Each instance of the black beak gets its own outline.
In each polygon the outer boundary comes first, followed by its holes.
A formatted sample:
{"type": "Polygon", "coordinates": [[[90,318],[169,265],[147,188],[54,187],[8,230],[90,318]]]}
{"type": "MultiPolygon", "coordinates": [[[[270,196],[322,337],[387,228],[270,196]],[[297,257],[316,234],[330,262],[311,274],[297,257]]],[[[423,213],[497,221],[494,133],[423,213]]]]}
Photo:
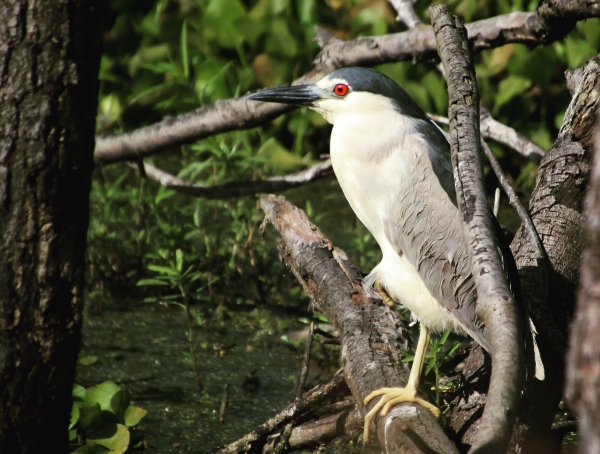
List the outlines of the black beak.
{"type": "Polygon", "coordinates": [[[311,106],[315,101],[323,98],[323,97],[316,85],[300,85],[296,86],[280,87],[265,90],[250,95],[246,98],[250,100],[288,104],[302,106],[311,106]]]}

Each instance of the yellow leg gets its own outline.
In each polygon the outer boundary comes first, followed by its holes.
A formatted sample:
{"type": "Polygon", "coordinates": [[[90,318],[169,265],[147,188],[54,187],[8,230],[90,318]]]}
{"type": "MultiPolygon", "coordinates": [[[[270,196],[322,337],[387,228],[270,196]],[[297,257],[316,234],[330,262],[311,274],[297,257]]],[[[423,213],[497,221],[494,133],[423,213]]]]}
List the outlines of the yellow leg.
{"type": "Polygon", "coordinates": [[[379,294],[384,302],[390,307],[394,307],[394,302],[391,297],[387,291],[380,282],[379,280],[375,281],[374,287],[379,294]]]}
{"type": "Polygon", "coordinates": [[[372,393],[364,399],[365,406],[374,398],[381,395],[382,397],[372,410],[368,412],[365,417],[364,430],[364,441],[367,442],[369,438],[369,429],[371,422],[379,412],[384,417],[394,405],[403,402],[411,402],[419,404],[430,410],[436,418],[439,417],[439,409],[433,405],[417,396],[418,387],[421,373],[423,367],[430,336],[428,329],[421,324],[420,327],[420,335],[413,363],[411,369],[408,381],[405,388],[382,388],[372,393]]]}

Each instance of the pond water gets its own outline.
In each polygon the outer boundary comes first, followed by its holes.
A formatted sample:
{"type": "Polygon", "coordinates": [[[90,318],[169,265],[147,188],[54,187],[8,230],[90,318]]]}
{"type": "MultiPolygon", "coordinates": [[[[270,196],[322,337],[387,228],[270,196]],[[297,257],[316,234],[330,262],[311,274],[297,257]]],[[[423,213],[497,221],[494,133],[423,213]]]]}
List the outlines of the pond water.
{"type": "MultiPolygon", "coordinates": [[[[277,413],[293,400],[295,385],[300,368],[302,347],[295,347],[282,341],[279,333],[274,333],[272,322],[275,318],[278,326],[286,325],[300,330],[304,325],[292,315],[267,309],[235,314],[235,319],[206,323],[195,331],[198,369],[206,388],[206,394],[200,392],[191,369],[187,344],[187,324],[183,311],[178,307],[127,301],[103,305],[102,311],[86,314],[83,331],[83,342],[77,374],[77,383],[87,387],[109,380],[128,387],[132,394],[133,403],[149,411],[138,427],[144,431],[149,453],[205,453],[236,440],[277,413]],[[225,382],[229,387],[229,403],[223,424],[218,422],[219,410],[225,382]]],[[[339,355],[332,356],[330,371],[315,366],[311,371],[307,387],[326,380],[337,367],[339,355]]],[[[351,447],[328,448],[328,452],[351,452],[351,447]]]]}

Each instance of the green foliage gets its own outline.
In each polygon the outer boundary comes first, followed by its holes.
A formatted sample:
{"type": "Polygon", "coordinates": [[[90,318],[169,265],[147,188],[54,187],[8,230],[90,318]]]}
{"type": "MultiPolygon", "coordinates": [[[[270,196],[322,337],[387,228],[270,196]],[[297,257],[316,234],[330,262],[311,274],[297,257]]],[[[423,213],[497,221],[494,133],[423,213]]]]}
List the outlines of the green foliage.
{"type": "Polygon", "coordinates": [[[69,438],[73,452],[89,454],[122,453],[126,450],[143,447],[143,437],[133,429],[146,414],[146,410],[132,405],[130,392],[126,388],[121,387],[110,381],[85,389],[78,385],[73,385],[73,403],[69,428],[69,438]]]}
{"type": "Polygon", "coordinates": [[[202,392],[204,387],[197,369],[194,339],[194,328],[200,318],[193,315],[191,305],[191,299],[201,299],[201,292],[209,283],[205,274],[195,270],[193,264],[184,268],[184,258],[182,250],[178,249],[175,252],[175,261],[168,260],[168,251],[161,251],[157,254],[149,254],[149,258],[164,264],[149,264],[148,269],[156,273],[156,278],[138,280],[138,286],[164,286],[168,288],[169,294],[159,297],[149,297],[144,300],[150,302],[163,301],[180,306],[184,310],[188,325],[188,337],[189,355],[193,371],[198,385],[202,392]],[[198,283],[201,279],[204,283],[198,283]]]}

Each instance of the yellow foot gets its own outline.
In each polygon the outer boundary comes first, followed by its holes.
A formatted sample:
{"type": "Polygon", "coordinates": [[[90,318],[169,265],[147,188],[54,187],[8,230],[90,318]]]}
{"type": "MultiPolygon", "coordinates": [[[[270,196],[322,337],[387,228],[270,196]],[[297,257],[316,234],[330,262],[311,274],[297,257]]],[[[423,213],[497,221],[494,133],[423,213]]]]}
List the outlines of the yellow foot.
{"type": "Polygon", "coordinates": [[[383,286],[379,280],[377,280],[374,285],[375,289],[379,294],[384,302],[389,306],[393,308],[394,306],[394,302],[393,300],[387,291],[383,286]]]}
{"type": "Polygon", "coordinates": [[[393,406],[399,403],[406,402],[416,403],[430,410],[437,419],[440,414],[439,409],[430,403],[418,397],[417,396],[416,388],[407,386],[406,388],[382,388],[373,392],[363,400],[366,406],[373,398],[381,395],[382,397],[372,410],[368,412],[365,417],[364,430],[364,443],[368,442],[369,438],[369,429],[371,422],[379,412],[384,417],[393,406]]]}

